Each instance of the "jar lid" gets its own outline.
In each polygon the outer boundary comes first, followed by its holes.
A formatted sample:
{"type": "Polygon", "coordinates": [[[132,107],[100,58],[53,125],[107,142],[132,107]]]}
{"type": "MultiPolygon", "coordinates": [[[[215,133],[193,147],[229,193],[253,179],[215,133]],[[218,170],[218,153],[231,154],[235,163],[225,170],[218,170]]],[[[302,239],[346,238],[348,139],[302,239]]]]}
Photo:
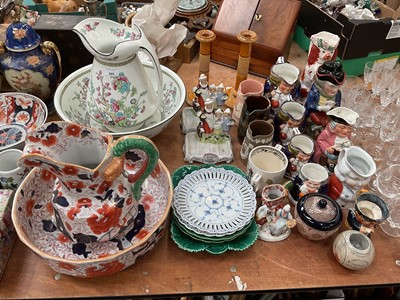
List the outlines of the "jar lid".
{"type": "Polygon", "coordinates": [[[41,42],[41,38],[30,25],[18,21],[12,23],[7,27],[5,45],[7,49],[11,51],[20,52],[36,48],[41,42]]]}
{"type": "Polygon", "coordinates": [[[335,229],[341,225],[343,216],[342,211],[338,203],[327,196],[322,194],[315,193],[311,193],[302,197],[298,202],[296,208],[298,214],[304,223],[315,229],[323,231],[327,231],[335,229]]]}

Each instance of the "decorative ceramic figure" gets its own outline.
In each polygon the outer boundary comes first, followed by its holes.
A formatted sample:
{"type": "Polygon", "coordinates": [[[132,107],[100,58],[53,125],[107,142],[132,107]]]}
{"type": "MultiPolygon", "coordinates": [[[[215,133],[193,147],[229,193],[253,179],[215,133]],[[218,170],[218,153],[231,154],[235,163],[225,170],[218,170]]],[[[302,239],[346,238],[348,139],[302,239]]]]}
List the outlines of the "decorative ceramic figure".
{"type": "Polygon", "coordinates": [[[385,201],[377,195],[369,192],[359,194],[356,198],[354,208],[349,209],[349,212],[347,218],[347,224],[351,229],[359,231],[369,236],[373,233],[376,226],[385,220],[389,217],[389,209],[385,201]]]}
{"type": "Polygon", "coordinates": [[[350,146],[350,147],[342,150],[339,155],[337,164],[332,175],[329,178],[327,195],[338,202],[342,208],[349,208],[353,207],[356,194],[365,186],[369,183],[371,176],[376,172],[376,164],[370,155],[363,149],[357,146],[350,146]]]}
{"type": "Polygon", "coordinates": [[[314,151],[314,142],[309,136],[302,134],[292,137],[285,151],[289,158],[289,164],[286,173],[286,177],[293,179],[298,175],[301,168],[304,164],[308,163],[314,151]]]}
{"type": "Polygon", "coordinates": [[[230,129],[235,123],[233,119],[231,114],[231,110],[228,108],[226,108],[223,113],[223,117],[222,130],[223,134],[225,137],[229,137],[230,134],[229,133],[230,129]]]}
{"type": "Polygon", "coordinates": [[[222,107],[225,103],[225,102],[228,98],[228,96],[226,92],[225,93],[225,88],[223,84],[222,83],[217,86],[217,92],[216,99],[217,107],[222,107]]]}
{"type": "Polygon", "coordinates": [[[345,74],[343,71],[341,62],[335,61],[326,61],[317,70],[316,75],[316,79],[309,92],[305,105],[306,110],[305,114],[306,120],[306,131],[310,136],[314,136],[315,140],[319,134],[327,124],[328,120],[326,114],[327,112],[335,107],[339,107],[341,103],[341,95],[340,86],[345,82],[345,74]]]}
{"type": "Polygon", "coordinates": [[[330,173],[332,173],[337,163],[338,155],[342,150],[351,146],[352,144],[351,140],[352,128],[356,121],[359,115],[351,109],[344,107],[337,107],[326,113],[330,120],[328,124],[318,137],[315,145],[315,149],[313,157],[314,162],[318,163],[326,167],[330,173]]]}
{"type": "Polygon", "coordinates": [[[204,74],[200,74],[198,84],[197,86],[193,88],[194,92],[198,95],[202,95],[200,96],[204,99],[209,98],[210,93],[209,88],[208,80],[206,75],[204,74]]]}
{"type": "Polygon", "coordinates": [[[274,132],[274,141],[284,146],[288,145],[292,137],[296,135],[301,133],[300,129],[303,122],[304,118],[305,109],[303,105],[297,102],[289,101],[282,104],[280,108],[279,113],[275,115],[274,122],[275,131],[274,132]]]}
{"type": "Polygon", "coordinates": [[[326,193],[326,186],[328,178],[328,174],[325,168],[318,164],[312,163],[305,163],[300,169],[298,175],[294,178],[293,182],[293,186],[290,192],[289,198],[291,202],[295,205],[299,199],[308,194],[313,193],[317,193],[322,194],[326,193]]]}
{"type": "Polygon", "coordinates": [[[40,37],[30,25],[20,22],[19,9],[12,12],[12,23],[6,28],[6,38],[5,43],[0,42],[0,68],[10,86],[17,91],[23,92],[37,96],[49,106],[51,102],[49,100],[55,91],[61,78],[61,58],[60,53],[57,47],[53,42],[49,41],[42,42],[40,37]]]}
{"type": "Polygon", "coordinates": [[[137,26],[128,27],[113,21],[103,18],[87,18],[76,25],[73,30],[79,36],[87,50],[94,56],[89,82],[86,102],[89,116],[95,121],[113,132],[125,132],[137,129],[148,119],[155,114],[164,114],[163,107],[159,104],[162,98],[163,84],[161,68],[154,49],[145,36],[142,30],[137,26]],[[156,81],[151,82],[138,55],[139,51],[145,53],[151,59],[156,75],[156,81]]]}
{"type": "Polygon", "coordinates": [[[300,70],[295,66],[289,63],[282,63],[280,64],[276,64],[271,67],[271,74],[279,80],[276,89],[272,89],[269,94],[270,98],[272,111],[274,115],[278,113],[280,107],[284,102],[289,101],[294,101],[292,94],[298,81],[300,70]]]}
{"type": "Polygon", "coordinates": [[[300,97],[300,102],[304,103],[306,101],[309,90],[310,92],[311,87],[314,82],[315,74],[319,66],[320,66],[326,61],[335,60],[337,53],[337,47],[340,41],[340,37],[334,34],[324,31],[318,33],[311,36],[310,41],[311,39],[308,53],[307,63],[304,69],[301,73],[300,78],[301,86],[300,97]]]}
{"type": "Polygon", "coordinates": [[[267,241],[279,241],[285,239],[290,235],[290,228],[295,227],[295,221],[290,212],[290,205],[286,204],[288,192],[286,188],[279,184],[272,184],[264,187],[262,193],[262,204],[258,209],[256,215],[256,222],[259,227],[259,234],[258,238],[267,241]]]}
{"type": "Polygon", "coordinates": [[[333,243],[333,252],[334,256],[339,263],[344,267],[351,270],[362,270],[370,266],[374,259],[375,255],[375,250],[374,246],[372,242],[367,236],[363,234],[358,231],[352,230],[347,230],[340,233],[335,239],[333,243]]]}
{"type": "Polygon", "coordinates": [[[54,214],[54,218],[52,226],[56,226],[66,238],[77,243],[87,243],[110,240],[123,231],[127,226],[133,222],[138,212],[138,202],[141,198],[142,184],[155,168],[158,162],[158,151],[154,145],[149,139],[139,136],[125,136],[113,143],[111,136],[94,129],[67,122],[52,122],[47,123],[28,134],[23,154],[19,161],[19,166],[38,167],[42,169],[42,180],[55,180],[53,196],[51,203],[54,214]]]}

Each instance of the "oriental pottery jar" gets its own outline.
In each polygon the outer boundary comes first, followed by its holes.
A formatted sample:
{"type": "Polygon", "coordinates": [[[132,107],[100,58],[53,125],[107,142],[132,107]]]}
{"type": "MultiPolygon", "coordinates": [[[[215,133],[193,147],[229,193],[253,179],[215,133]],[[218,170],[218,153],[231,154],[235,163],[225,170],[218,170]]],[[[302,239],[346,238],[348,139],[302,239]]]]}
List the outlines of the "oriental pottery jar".
{"type": "Polygon", "coordinates": [[[61,78],[61,60],[60,53],[56,45],[52,42],[48,41],[42,42],[40,36],[36,33],[32,27],[25,23],[19,22],[19,14],[13,10],[12,17],[12,22],[6,30],[6,39],[4,43],[0,41],[0,69],[10,86],[17,91],[23,92],[37,96],[47,104],[54,93],[61,78]]]}

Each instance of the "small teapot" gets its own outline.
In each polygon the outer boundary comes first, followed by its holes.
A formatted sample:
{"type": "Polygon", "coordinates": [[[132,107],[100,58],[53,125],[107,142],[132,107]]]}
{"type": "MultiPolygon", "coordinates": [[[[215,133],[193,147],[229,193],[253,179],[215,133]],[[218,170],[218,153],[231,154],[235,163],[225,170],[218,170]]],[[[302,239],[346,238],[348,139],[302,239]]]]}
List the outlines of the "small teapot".
{"type": "Polygon", "coordinates": [[[20,22],[20,14],[17,7],[11,13],[12,23],[6,28],[6,38],[5,42],[0,41],[0,69],[10,86],[17,91],[23,92],[37,96],[47,104],[48,101],[54,93],[61,78],[61,58],[60,53],[55,43],[48,41],[42,42],[40,37],[30,25],[20,22]]]}

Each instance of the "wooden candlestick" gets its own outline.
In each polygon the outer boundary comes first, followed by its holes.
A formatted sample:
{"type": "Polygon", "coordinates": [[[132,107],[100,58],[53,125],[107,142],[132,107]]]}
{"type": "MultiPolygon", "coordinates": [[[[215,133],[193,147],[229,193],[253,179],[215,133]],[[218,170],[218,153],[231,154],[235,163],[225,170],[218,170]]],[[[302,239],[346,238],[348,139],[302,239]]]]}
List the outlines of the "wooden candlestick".
{"type": "Polygon", "coordinates": [[[237,91],[241,82],[247,78],[249,69],[251,54],[251,49],[252,45],[258,38],[257,34],[253,31],[249,30],[245,30],[238,33],[237,38],[240,42],[240,49],[238,62],[236,78],[235,89],[237,91]]]}
{"type": "Polygon", "coordinates": [[[199,64],[199,75],[202,74],[206,75],[208,79],[209,77],[210,56],[211,52],[211,43],[215,40],[216,36],[214,32],[210,30],[201,30],[196,33],[196,38],[200,43],[199,64]]]}

